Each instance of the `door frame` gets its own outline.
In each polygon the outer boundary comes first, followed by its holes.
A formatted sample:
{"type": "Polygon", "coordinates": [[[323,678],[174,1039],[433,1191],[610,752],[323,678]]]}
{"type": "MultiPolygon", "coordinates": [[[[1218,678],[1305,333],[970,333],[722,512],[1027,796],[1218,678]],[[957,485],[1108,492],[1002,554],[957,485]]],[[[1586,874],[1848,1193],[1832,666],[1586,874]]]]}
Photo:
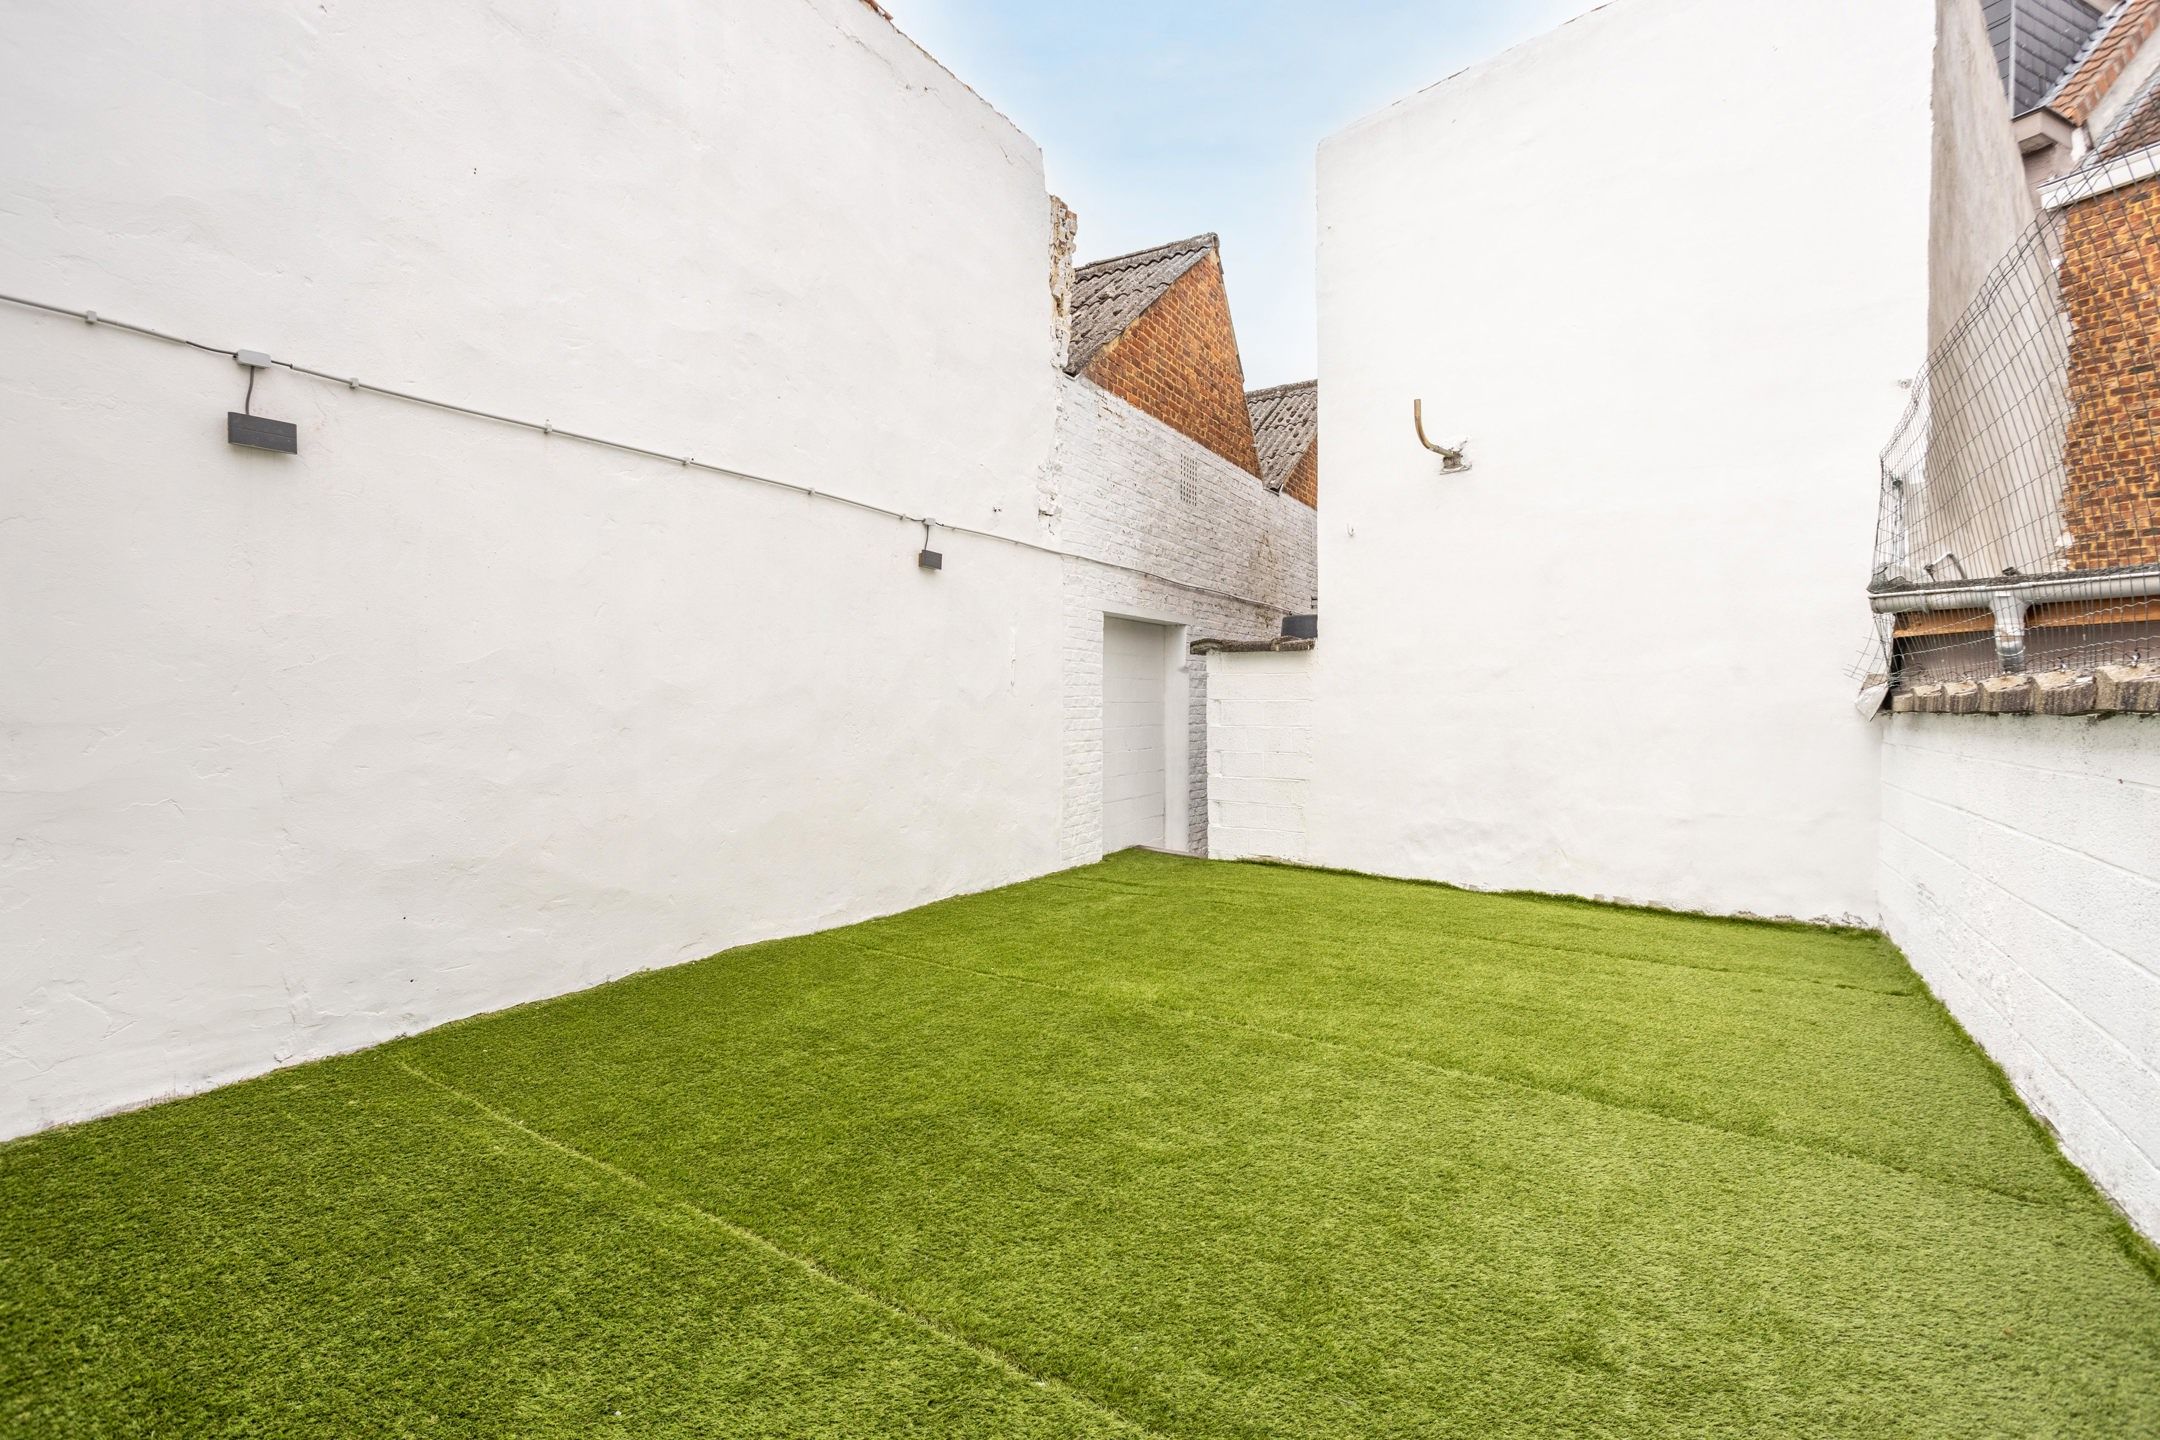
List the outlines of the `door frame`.
{"type": "MultiPolygon", "coordinates": [[[[1167,853],[1191,855],[1191,810],[1188,791],[1191,775],[1192,722],[1191,691],[1194,658],[1190,653],[1190,623],[1183,617],[1138,606],[1105,607],[1100,614],[1103,621],[1121,620],[1161,627],[1166,633],[1163,678],[1164,843],[1158,848],[1167,853]]],[[[1105,638],[1103,664],[1104,683],[1107,690],[1107,642],[1105,638]]],[[[1107,771],[1107,736],[1101,739],[1107,771]]]]}

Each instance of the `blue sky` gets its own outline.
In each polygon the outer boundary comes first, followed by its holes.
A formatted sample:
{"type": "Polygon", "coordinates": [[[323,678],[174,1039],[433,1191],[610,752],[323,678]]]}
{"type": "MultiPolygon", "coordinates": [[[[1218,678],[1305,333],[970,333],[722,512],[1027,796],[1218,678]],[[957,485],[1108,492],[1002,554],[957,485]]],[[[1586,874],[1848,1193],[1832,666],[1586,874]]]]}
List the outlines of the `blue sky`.
{"type": "Polygon", "coordinates": [[[1314,372],[1312,166],[1317,141],[1381,106],[1593,7],[1594,0],[1090,0],[1085,4],[1013,0],[883,0],[900,26],[1043,145],[1051,188],[1080,212],[1083,262],[1210,230],[1219,232],[1249,385],[1309,378],[1314,372]]]}

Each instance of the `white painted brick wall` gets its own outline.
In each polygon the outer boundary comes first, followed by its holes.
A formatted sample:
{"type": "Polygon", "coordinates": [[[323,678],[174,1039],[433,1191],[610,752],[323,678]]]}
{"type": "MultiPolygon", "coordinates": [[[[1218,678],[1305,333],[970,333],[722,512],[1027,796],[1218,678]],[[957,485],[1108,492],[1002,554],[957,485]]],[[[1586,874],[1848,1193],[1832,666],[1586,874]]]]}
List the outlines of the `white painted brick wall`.
{"type": "Polygon", "coordinates": [[[1307,859],[1305,805],[1312,772],[1312,658],[1309,652],[1221,653],[1208,656],[1208,764],[1209,854],[1216,858],[1307,859]]]}
{"type": "Polygon", "coordinates": [[[1880,871],[1883,923],[1933,990],[2006,1071],[2022,1098],[2059,1134],[2066,1153],[2092,1175],[2146,1234],[2160,1239],[2160,719],[1906,715],[1893,718],[1885,750],[1880,871]]]}
{"type": "MultiPolygon", "coordinates": [[[[1183,627],[1187,638],[1259,639],[1278,635],[1282,616],[1316,609],[1316,512],[1291,497],[1269,493],[1256,477],[1082,378],[1067,378],[1061,389],[1052,453],[1039,478],[1038,503],[1052,541],[1074,558],[1065,562],[1064,759],[1061,854],[1069,864],[1087,863],[1102,856],[1102,618],[1108,613],[1183,627]],[[1150,572],[1161,581],[1116,566],[1150,572]]],[[[1189,710],[1185,847],[1193,854],[1209,854],[1208,667],[1188,655],[1189,710]]]]}
{"type": "MultiPolygon", "coordinates": [[[[856,509],[278,372],[258,376],[255,404],[300,428],[300,453],[276,458],[224,444],[217,419],[247,383],[228,359],[14,306],[0,322],[0,1138],[200,1089],[750,942],[828,928],[1043,874],[1057,865],[1060,562],[989,540],[953,536],[943,577],[915,569],[922,531],[856,509]]],[[[321,0],[256,0],[215,10],[216,64],[203,64],[207,10],[155,0],[6,6],[0,68],[0,136],[0,203],[8,289],[681,452],[970,527],[1036,539],[1032,505],[1058,396],[1045,283],[1050,230],[1040,148],[859,0],[650,0],[625,22],[594,6],[356,5],[325,24],[321,0]],[[326,166],[292,123],[300,94],[312,136],[367,136],[326,166]]]]}

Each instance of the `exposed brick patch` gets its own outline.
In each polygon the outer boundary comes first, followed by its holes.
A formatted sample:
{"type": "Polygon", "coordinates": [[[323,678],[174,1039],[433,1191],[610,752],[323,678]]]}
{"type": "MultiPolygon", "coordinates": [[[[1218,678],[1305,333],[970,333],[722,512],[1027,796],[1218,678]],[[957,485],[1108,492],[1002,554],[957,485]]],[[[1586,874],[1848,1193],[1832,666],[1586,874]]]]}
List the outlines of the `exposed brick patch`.
{"type": "Polygon", "coordinates": [[[1319,497],[1319,444],[1316,437],[1285,483],[1283,493],[1310,507],[1317,508],[1319,497]]]}
{"type": "Polygon", "coordinates": [[[1077,241],[1078,217],[1062,199],[1053,195],[1050,199],[1051,214],[1050,287],[1052,298],[1052,331],[1054,363],[1062,370],[1066,368],[1073,341],[1073,311],[1076,282],[1074,254],[1077,241]]]}
{"type": "Polygon", "coordinates": [[[1260,466],[1246,403],[1242,369],[1219,254],[1212,249],[1182,275],[1123,332],[1097,352],[1081,373],[1088,379],[1257,477],[1260,466]]]}
{"type": "Polygon", "coordinates": [[[2073,414],[2067,437],[2062,519],[2072,540],[2067,567],[2083,571],[2160,562],[2160,373],[2160,180],[2147,180],[2072,206],[2064,217],[2061,287],[2071,328],[2069,386],[2073,414]]]}

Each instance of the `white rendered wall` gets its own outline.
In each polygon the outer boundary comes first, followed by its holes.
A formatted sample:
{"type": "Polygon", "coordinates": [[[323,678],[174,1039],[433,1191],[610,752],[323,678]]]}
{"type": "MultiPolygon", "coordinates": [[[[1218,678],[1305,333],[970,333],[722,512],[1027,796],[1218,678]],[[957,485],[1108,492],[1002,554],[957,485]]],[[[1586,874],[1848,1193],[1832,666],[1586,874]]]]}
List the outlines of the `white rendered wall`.
{"type": "MultiPolygon", "coordinates": [[[[947,535],[942,575],[915,569],[921,530],[841,506],[270,372],[254,408],[299,423],[301,454],[275,458],[224,444],[244,375],[229,359],[0,305],[0,1039],[0,1136],[152,1099],[766,936],[809,930],[1039,873],[1058,864],[1062,564],[1052,555],[947,535]]],[[[1056,408],[1046,270],[1050,222],[1036,147],[857,0],[569,8],[545,3],[214,6],[24,0],[0,34],[0,288],[366,378],[1039,540],[1035,485],[1056,408]]]]}
{"type": "Polygon", "coordinates": [[[2001,78],[1981,0],[1939,0],[1937,60],[1934,84],[1934,151],[1932,192],[1929,349],[1946,340],[1980,288],[2037,217],[2037,208],[2015,137],[2009,103],[2001,78]]]}
{"type": "Polygon", "coordinates": [[[2160,1239],[2160,720],[1903,715],[1891,721],[1885,756],[1880,878],[1884,925],[1937,995],[2002,1066],[2022,1097],[2057,1133],[2067,1154],[2093,1176],[2146,1234],[2160,1239]]]}
{"type": "Polygon", "coordinates": [[[1397,105],[1324,142],[1319,159],[1321,423],[1330,472],[1320,541],[1326,640],[1315,653],[1315,773],[1309,819],[1315,861],[1478,886],[1578,893],[1718,912],[1872,918],[1879,739],[1851,705],[1880,451],[1927,340],[1933,0],[1736,5],[1727,0],[1623,0],[1397,105]],[[1475,470],[1448,477],[1411,432],[1413,398],[1440,439],[1469,437],[1475,470]]]}
{"type": "MultiPolygon", "coordinates": [[[[1050,456],[1039,477],[1038,506],[1058,547],[1076,558],[1065,561],[1063,673],[1065,704],[1061,857],[1069,864],[1087,863],[1102,857],[1103,617],[1109,615],[1183,627],[1187,639],[1264,639],[1278,635],[1284,614],[1310,612],[1316,597],[1315,511],[1292,497],[1268,491],[1257,477],[1085,379],[1061,376],[1056,429],[1050,456]]],[[[1179,645],[1173,661],[1187,695],[1186,715],[1169,729],[1172,771],[1168,783],[1185,795],[1168,843],[1194,854],[1208,854],[1207,666],[1179,645]]]]}
{"type": "Polygon", "coordinates": [[[1305,818],[1312,770],[1313,654],[1309,652],[1218,652],[1208,656],[1209,855],[1219,859],[1262,858],[1302,862],[1309,857],[1305,818]]]}

